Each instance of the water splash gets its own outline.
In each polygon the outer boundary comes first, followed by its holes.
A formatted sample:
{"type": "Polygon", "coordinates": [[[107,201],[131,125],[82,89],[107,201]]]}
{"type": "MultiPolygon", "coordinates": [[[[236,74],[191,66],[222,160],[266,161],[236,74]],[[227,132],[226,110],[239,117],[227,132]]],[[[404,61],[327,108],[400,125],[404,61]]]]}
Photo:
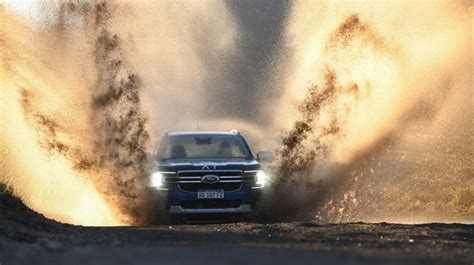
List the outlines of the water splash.
{"type": "MultiPolygon", "coordinates": [[[[269,209],[279,207],[281,211],[267,211],[276,218],[285,219],[311,218],[315,210],[318,220],[328,222],[353,221],[385,221],[408,222],[431,221],[454,221],[472,222],[471,207],[436,207],[422,211],[417,207],[398,207],[412,205],[439,205],[459,197],[461,192],[468,205],[474,192],[472,174],[472,152],[462,146],[473,142],[466,129],[456,126],[456,139],[449,139],[444,122],[455,124],[466,122],[465,117],[472,117],[472,110],[462,97],[470,97],[468,77],[473,65],[469,63],[469,23],[467,6],[444,3],[436,5],[413,4],[407,12],[405,4],[383,5],[358,3],[342,4],[312,3],[301,1],[294,5],[288,24],[286,44],[291,50],[291,59],[286,65],[285,91],[279,103],[281,112],[274,114],[276,127],[286,131],[277,150],[278,160],[272,167],[275,180],[274,200],[286,196],[288,202],[277,205],[270,204],[269,209]],[[401,151],[414,157],[439,146],[439,137],[458,147],[457,155],[464,158],[461,163],[439,158],[448,156],[444,151],[425,158],[424,167],[442,164],[444,170],[436,172],[418,172],[416,167],[403,168],[406,163],[397,160],[401,151]],[[412,134],[422,135],[432,141],[413,140],[412,134]],[[439,197],[425,196],[433,193],[433,189],[443,195],[439,197]],[[421,182],[429,184],[430,189],[414,185],[421,182]],[[443,185],[450,186],[449,190],[439,189],[443,185]],[[416,200],[410,195],[415,193],[419,195],[416,200]],[[453,107],[458,109],[457,114],[451,112],[453,107]],[[437,181],[430,181],[435,174],[437,181]],[[468,183],[467,190],[462,183],[468,183]],[[400,181],[409,176],[408,181],[400,181]]],[[[472,122],[467,122],[467,127],[472,128],[472,122]]]]}

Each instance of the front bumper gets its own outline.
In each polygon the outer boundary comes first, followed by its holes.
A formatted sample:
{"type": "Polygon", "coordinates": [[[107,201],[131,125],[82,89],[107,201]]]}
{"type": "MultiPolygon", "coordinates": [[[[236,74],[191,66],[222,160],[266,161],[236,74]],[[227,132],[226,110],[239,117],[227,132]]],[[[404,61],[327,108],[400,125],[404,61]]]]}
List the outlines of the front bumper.
{"type": "Polygon", "coordinates": [[[247,204],[243,204],[238,207],[232,208],[183,208],[183,207],[178,205],[178,206],[174,205],[170,206],[169,213],[172,214],[222,214],[243,213],[248,213],[252,211],[252,209],[251,205],[247,204]]]}
{"type": "Polygon", "coordinates": [[[228,203],[230,205],[225,207],[214,206],[209,208],[200,204],[204,201],[197,198],[197,192],[188,192],[180,190],[177,185],[172,185],[168,191],[158,191],[161,195],[165,197],[167,211],[172,215],[184,215],[189,214],[189,215],[212,214],[243,214],[252,212],[256,203],[261,197],[262,189],[253,189],[249,186],[243,186],[239,191],[225,192],[224,199],[218,199],[224,204],[228,203]],[[199,207],[193,207],[188,205],[192,204],[199,205],[199,207]],[[239,202],[236,205],[235,202],[239,202]]]}

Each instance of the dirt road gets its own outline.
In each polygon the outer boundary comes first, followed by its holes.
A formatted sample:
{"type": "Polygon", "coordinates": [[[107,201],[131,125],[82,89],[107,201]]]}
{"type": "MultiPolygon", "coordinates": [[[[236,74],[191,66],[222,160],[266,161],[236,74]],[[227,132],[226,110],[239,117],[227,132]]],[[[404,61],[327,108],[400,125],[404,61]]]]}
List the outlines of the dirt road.
{"type": "Polygon", "coordinates": [[[84,227],[61,224],[47,219],[23,206],[20,201],[7,195],[0,195],[0,261],[1,265],[18,264],[193,264],[437,264],[474,264],[474,225],[446,224],[402,225],[381,223],[377,224],[352,223],[348,224],[319,224],[310,222],[278,223],[269,224],[255,223],[242,223],[195,225],[165,225],[149,227],[84,227]]]}

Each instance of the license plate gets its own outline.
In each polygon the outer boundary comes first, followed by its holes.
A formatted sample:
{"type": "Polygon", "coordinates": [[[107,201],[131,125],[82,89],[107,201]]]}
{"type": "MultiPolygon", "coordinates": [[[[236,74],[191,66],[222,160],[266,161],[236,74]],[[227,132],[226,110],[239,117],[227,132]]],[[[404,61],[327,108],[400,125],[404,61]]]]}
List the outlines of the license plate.
{"type": "Polygon", "coordinates": [[[224,198],[224,190],[199,190],[197,194],[198,199],[220,199],[224,198]]]}

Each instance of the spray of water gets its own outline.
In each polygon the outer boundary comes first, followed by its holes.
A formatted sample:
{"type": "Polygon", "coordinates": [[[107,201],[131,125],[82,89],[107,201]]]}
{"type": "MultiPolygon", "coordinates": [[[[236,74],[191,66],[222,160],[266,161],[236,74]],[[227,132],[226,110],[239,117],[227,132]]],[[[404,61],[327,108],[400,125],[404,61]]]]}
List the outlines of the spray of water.
{"type": "Polygon", "coordinates": [[[1,69],[2,83],[2,128],[1,133],[2,145],[2,180],[15,194],[23,199],[27,205],[52,218],[72,223],[92,225],[120,224],[115,212],[102,197],[90,179],[74,167],[81,167],[82,153],[80,148],[82,135],[89,132],[79,125],[71,127],[73,117],[78,122],[88,118],[81,112],[74,113],[78,106],[70,106],[62,97],[65,93],[56,93],[61,87],[67,85],[49,67],[40,60],[40,49],[47,49],[45,42],[20,20],[7,14],[2,6],[1,12],[2,30],[2,65],[1,69]],[[29,46],[36,42],[38,46],[29,46]],[[71,160],[77,154],[79,158],[71,160]]]}
{"type": "MultiPolygon", "coordinates": [[[[301,1],[294,4],[287,27],[286,46],[290,49],[291,57],[285,68],[284,92],[279,103],[280,111],[274,114],[276,127],[286,131],[278,149],[279,159],[272,167],[276,179],[275,200],[279,197],[292,198],[289,203],[280,203],[281,211],[267,211],[277,218],[294,219],[302,215],[312,217],[315,210],[320,221],[386,221],[409,222],[432,221],[457,221],[472,222],[474,187],[472,172],[472,151],[465,145],[472,146],[472,108],[470,104],[472,82],[469,76],[472,70],[472,61],[469,10],[467,5],[442,3],[431,5],[420,3],[392,4],[362,3],[317,3],[301,1]],[[443,150],[439,143],[444,141],[446,145],[455,146],[457,159],[446,159],[451,149],[443,150]],[[464,124],[467,128],[446,129],[449,124],[464,124]],[[435,166],[438,170],[422,171],[416,164],[426,168],[435,166]],[[421,155],[425,158],[423,163],[414,158],[421,155]]],[[[279,208],[278,203],[268,205],[269,209],[279,208]]]]}

